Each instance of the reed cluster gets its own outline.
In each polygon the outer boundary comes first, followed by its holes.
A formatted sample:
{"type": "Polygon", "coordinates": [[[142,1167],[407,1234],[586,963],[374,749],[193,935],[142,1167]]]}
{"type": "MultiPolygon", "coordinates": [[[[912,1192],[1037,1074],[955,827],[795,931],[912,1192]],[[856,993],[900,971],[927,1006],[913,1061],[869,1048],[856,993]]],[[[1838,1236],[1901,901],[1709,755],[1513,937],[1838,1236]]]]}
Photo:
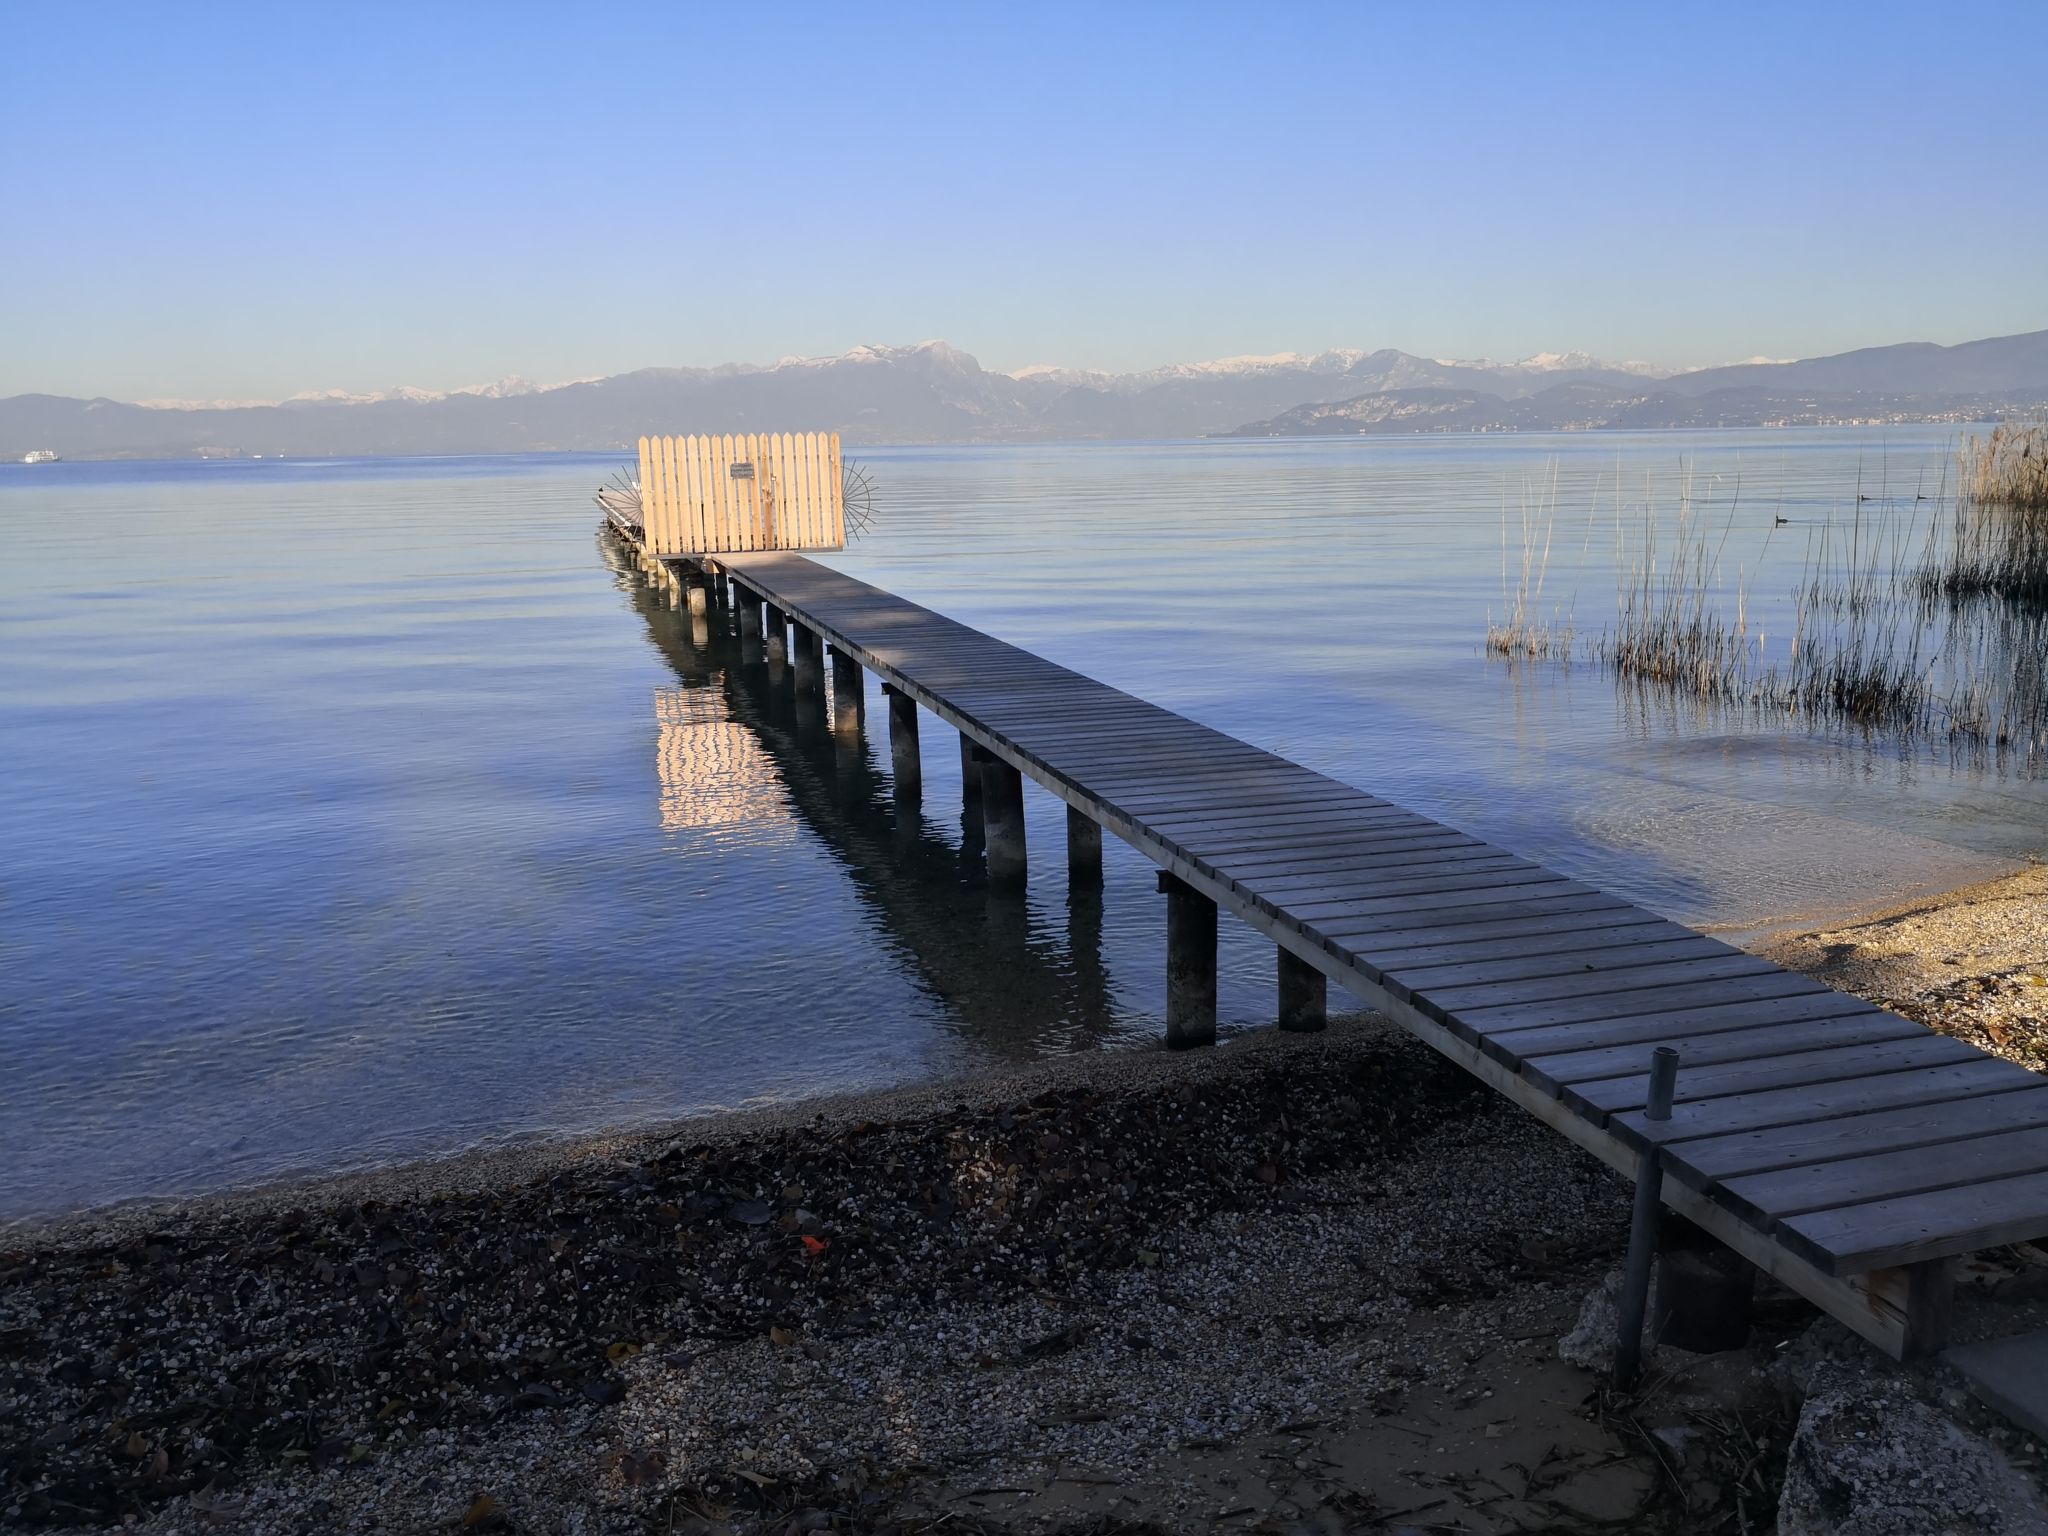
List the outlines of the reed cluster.
{"type": "Polygon", "coordinates": [[[1960,453],[1960,493],[1974,501],[2036,511],[2048,511],[2048,419],[2025,422],[2008,422],[1995,427],[1987,438],[1966,437],[1960,453]]]}
{"type": "Polygon", "coordinates": [[[1576,647],[1576,631],[1570,611],[1540,614],[1555,530],[1555,469],[1546,493],[1540,489],[1526,489],[1521,504],[1519,562],[1512,556],[1506,503],[1502,510],[1502,576],[1503,616],[1497,620],[1489,613],[1485,642],[1486,653],[1499,657],[1569,663],[1576,647]]]}
{"type": "Polygon", "coordinates": [[[1962,492],[1955,508],[1950,539],[1938,558],[1929,561],[1921,579],[1930,592],[1949,599],[1998,598],[2035,608],[2048,607],[2048,422],[2000,425],[1986,439],[1966,438],[1959,464],[1962,492]]]}
{"type": "MultiPolygon", "coordinates": [[[[1753,615],[1749,569],[1728,570],[1728,545],[1758,519],[1744,515],[1739,491],[1724,511],[1702,512],[1686,477],[1673,518],[1647,503],[1636,516],[1615,511],[1617,615],[1612,626],[1584,640],[1532,616],[1549,568],[1550,520],[1525,518],[1519,580],[1509,581],[1516,564],[1504,554],[1505,622],[1488,622],[1487,651],[1497,655],[1559,660],[1575,650],[1611,669],[1617,679],[1675,700],[1839,724],[2023,761],[2029,770],[2048,764],[2048,516],[1967,496],[1857,497],[1850,517],[1814,525],[1792,600],[1789,629],[1774,652],[1753,615]]],[[[1771,517],[1756,555],[1761,560],[1782,519],[1771,517]]]]}

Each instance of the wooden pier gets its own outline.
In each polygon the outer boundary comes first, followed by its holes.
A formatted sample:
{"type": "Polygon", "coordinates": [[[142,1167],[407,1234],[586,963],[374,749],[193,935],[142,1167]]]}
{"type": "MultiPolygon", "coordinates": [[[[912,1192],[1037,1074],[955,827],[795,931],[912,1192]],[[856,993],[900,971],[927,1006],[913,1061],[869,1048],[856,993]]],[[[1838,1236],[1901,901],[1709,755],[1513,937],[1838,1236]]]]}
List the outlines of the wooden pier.
{"type": "Polygon", "coordinates": [[[882,680],[897,781],[918,776],[920,708],[959,732],[965,793],[981,800],[992,884],[1024,877],[1023,779],[1067,803],[1070,879],[1099,879],[1103,828],[1156,862],[1167,903],[1167,1037],[1182,1046],[1214,1040],[1217,914],[1227,911],[1276,943],[1276,1020],[1289,1029],[1319,1028],[1330,979],[1630,1177],[1651,1148],[1662,1202],[1899,1358],[1942,1346],[1956,1256],[2048,1233],[2048,1080],[1426,818],[1056,664],[795,553],[708,556],[686,569],[641,555],[676,594],[707,578],[740,609],[739,631],[796,660],[798,688],[823,696],[822,648],[832,651],[835,730],[864,730],[864,671],[882,680]],[[1651,1055],[1674,1046],[1683,1064],[1669,1118],[1649,1114],[1651,1055]]]}

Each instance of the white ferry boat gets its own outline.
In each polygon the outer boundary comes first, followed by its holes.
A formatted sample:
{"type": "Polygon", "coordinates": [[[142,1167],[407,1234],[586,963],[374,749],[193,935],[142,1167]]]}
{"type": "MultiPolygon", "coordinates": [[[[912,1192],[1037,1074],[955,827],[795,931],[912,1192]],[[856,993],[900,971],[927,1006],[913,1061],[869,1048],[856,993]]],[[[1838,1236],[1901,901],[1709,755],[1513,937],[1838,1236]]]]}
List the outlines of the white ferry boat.
{"type": "Polygon", "coordinates": [[[61,456],[54,451],[46,450],[36,450],[25,454],[21,462],[25,464],[35,464],[59,462],[61,456]]]}

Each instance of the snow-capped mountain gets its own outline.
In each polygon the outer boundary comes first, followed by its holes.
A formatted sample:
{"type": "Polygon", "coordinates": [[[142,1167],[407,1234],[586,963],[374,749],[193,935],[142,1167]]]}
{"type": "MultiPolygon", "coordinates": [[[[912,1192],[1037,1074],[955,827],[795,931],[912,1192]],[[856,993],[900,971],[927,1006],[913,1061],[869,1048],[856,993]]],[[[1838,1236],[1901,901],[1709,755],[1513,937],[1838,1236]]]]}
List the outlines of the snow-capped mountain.
{"type": "Polygon", "coordinates": [[[1545,352],[1510,363],[1423,357],[1391,349],[1237,356],[1122,373],[1044,365],[994,372],[945,342],[864,346],[830,357],[788,357],[772,364],[653,369],[544,387],[515,376],[457,390],[311,391],[279,403],[157,401],[142,405],[26,394],[0,401],[0,453],[46,447],[70,457],[211,454],[315,455],[627,449],[642,432],[840,429],[853,443],[1186,438],[1235,432],[1339,431],[1426,416],[1446,428],[1470,418],[1484,425],[1732,425],[1788,419],[1787,401],[1809,415],[1822,408],[1800,392],[1855,399],[1904,420],[1921,400],[1947,414],[2048,398],[2048,331],[1950,346],[1907,344],[1791,363],[1764,361],[1679,373],[1641,362],[1612,363],[1579,352],[1545,352]]]}

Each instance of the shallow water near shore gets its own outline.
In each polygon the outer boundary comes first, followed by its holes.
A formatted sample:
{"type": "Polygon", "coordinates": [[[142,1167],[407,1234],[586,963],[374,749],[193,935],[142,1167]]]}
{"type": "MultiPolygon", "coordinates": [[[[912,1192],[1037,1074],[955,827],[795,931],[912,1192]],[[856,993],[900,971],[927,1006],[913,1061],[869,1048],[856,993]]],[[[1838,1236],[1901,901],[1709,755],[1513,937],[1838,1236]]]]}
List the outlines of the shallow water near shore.
{"type": "MultiPolygon", "coordinates": [[[[1068,900],[1057,803],[1027,795],[1035,868],[1023,899],[991,897],[962,824],[953,738],[927,717],[923,816],[906,823],[892,806],[885,741],[850,759],[802,726],[785,693],[605,560],[589,495],[615,457],[0,467],[0,885],[0,1219],[443,1154],[497,1139],[579,1134],[745,1103],[968,1072],[989,1063],[1154,1039],[1163,998],[1163,913],[1145,860],[1112,847],[1101,900],[1068,900]]],[[[1761,623],[1796,584],[1807,529],[1856,516],[1910,518],[1953,447],[1945,428],[1858,431],[856,450],[878,487],[874,529],[835,564],[1017,643],[1689,922],[1737,931],[1874,907],[1983,878],[2048,848],[2048,786],[2006,770],[1786,722],[1675,710],[1588,667],[1509,665],[1480,654],[1487,613],[1502,611],[1503,505],[1515,564],[1525,497],[1556,508],[1545,608],[1571,603],[1582,630],[1612,612],[1615,513],[1673,499],[1682,472],[1755,554],[1761,623]]],[[[1222,1013],[1247,1028],[1270,1016],[1271,946],[1224,925],[1222,1013]]]]}

